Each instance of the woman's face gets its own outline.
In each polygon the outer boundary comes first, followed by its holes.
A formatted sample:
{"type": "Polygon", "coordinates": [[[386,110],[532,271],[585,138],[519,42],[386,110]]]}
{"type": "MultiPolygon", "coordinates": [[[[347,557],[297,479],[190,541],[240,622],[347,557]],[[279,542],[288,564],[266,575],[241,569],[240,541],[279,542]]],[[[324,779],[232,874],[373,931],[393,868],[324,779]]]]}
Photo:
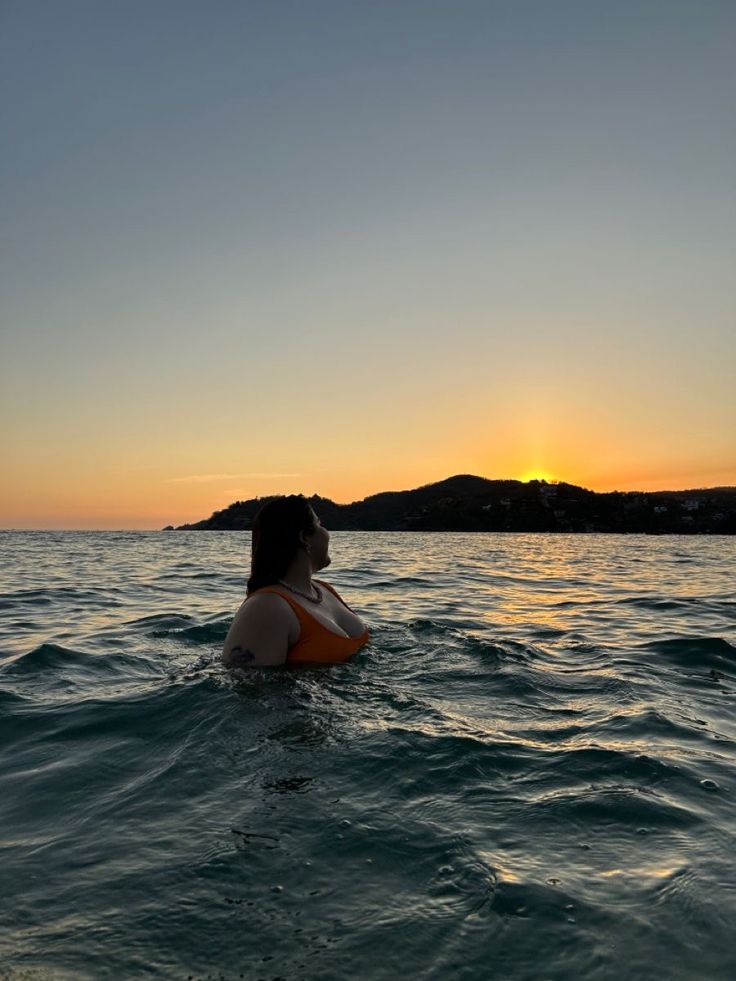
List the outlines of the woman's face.
{"type": "Polygon", "coordinates": [[[322,526],[316,513],[312,511],[315,526],[315,530],[309,537],[311,549],[310,557],[313,569],[315,572],[326,567],[331,563],[331,559],[329,555],[329,545],[330,535],[326,528],[322,526]]]}

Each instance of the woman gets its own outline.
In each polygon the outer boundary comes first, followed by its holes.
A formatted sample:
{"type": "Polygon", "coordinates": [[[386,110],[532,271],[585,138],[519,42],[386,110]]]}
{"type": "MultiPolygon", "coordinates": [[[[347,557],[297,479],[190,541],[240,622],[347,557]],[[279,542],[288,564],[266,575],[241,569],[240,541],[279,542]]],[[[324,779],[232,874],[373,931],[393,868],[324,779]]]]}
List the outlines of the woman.
{"type": "Polygon", "coordinates": [[[370,637],[365,624],[341,599],[336,590],[323,581],[311,578],[313,574],[331,563],[328,550],[330,536],[303,495],[290,495],[272,499],[260,508],[253,522],[251,568],[246,597],[236,615],[225,641],[222,658],[227,667],[240,667],[313,662],[331,663],[347,661],[370,637]]]}

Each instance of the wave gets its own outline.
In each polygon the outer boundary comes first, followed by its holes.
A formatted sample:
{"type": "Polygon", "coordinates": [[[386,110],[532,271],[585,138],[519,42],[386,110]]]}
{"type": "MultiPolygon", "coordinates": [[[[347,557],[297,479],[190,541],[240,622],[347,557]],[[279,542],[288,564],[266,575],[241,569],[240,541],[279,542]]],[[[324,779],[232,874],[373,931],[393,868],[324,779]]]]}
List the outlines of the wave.
{"type": "Polygon", "coordinates": [[[232,616],[227,619],[201,624],[195,624],[185,627],[176,629],[157,629],[150,632],[149,636],[153,638],[170,638],[183,641],[190,644],[203,645],[222,644],[226,637],[232,621],[232,616]]]}
{"type": "Polygon", "coordinates": [[[9,611],[19,607],[24,608],[29,606],[38,607],[49,606],[55,603],[64,604],[71,600],[90,606],[90,610],[100,606],[104,608],[120,606],[122,601],[110,595],[114,590],[108,588],[96,589],[86,589],[78,587],[44,587],[3,593],[0,597],[0,610],[9,611]]]}
{"type": "Polygon", "coordinates": [[[83,672],[91,671],[96,675],[128,675],[132,672],[138,674],[147,670],[147,661],[138,656],[120,652],[112,654],[94,654],[77,649],[69,648],[53,643],[43,643],[37,647],[3,664],[0,668],[0,675],[18,675],[23,674],[34,675],[47,674],[62,671],[67,674],[76,670],[83,672]]]}
{"type": "Polygon", "coordinates": [[[731,804],[736,738],[731,710],[736,669],[731,552],[706,540],[671,547],[659,539],[511,536],[454,538],[452,554],[433,537],[381,537],[381,554],[373,557],[371,536],[341,537],[351,603],[372,618],[372,644],[347,665],[231,673],[222,667],[218,652],[242,592],[240,543],[193,533],[189,535],[56,536],[52,588],[35,590],[49,537],[34,538],[20,578],[14,553],[1,599],[15,606],[3,621],[0,646],[14,653],[0,667],[0,825],[9,926],[0,938],[4,967],[33,970],[41,964],[84,977],[98,965],[118,977],[156,972],[168,976],[328,977],[400,975],[442,981],[447,977],[569,978],[674,977],[729,978],[734,908],[730,862],[736,836],[731,804]]]}
{"type": "Polygon", "coordinates": [[[676,638],[654,640],[640,645],[640,650],[653,653],[667,662],[676,664],[684,668],[710,669],[727,671],[736,669],[736,647],[721,637],[696,636],[688,637],[681,636],[676,638]]]}
{"type": "Polygon", "coordinates": [[[137,631],[145,632],[148,637],[156,639],[170,638],[188,643],[205,645],[222,644],[232,622],[232,615],[220,616],[201,623],[188,614],[153,614],[126,622],[125,627],[137,631]]]}
{"type": "Polygon", "coordinates": [[[703,823],[704,818],[685,804],[676,803],[653,791],[635,787],[580,787],[573,790],[553,790],[538,799],[529,817],[530,824],[547,820],[550,815],[557,821],[572,822],[574,826],[599,830],[608,827],[615,827],[619,833],[626,827],[637,829],[642,826],[663,829],[691,829],[703,823]]]}

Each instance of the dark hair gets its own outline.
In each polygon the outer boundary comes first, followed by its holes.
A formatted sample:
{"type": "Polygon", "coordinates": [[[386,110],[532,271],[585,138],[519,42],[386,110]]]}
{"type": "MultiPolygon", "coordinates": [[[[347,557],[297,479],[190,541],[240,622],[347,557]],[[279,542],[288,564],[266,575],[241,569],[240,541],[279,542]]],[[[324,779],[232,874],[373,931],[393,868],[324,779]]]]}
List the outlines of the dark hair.
{"type": "Polygon", "coordinates": [[[300,532],[313,533],[316,529],[313,514],[309,503],[303,494],[273,497],[260,508],[254,518],[252,528],[251,571],[247,586],[247,596],[266,585],[272,585],[284,576],[300,545],[300,532]]]}

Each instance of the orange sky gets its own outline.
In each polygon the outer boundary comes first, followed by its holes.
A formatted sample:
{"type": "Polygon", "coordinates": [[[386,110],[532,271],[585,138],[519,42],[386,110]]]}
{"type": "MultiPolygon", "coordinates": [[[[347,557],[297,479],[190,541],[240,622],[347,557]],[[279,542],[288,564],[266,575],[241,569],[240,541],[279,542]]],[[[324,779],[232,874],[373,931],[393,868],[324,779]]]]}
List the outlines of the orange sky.
{"type": "Polygon", "coordinates": [[[670,489],[736,484],[736,467],[721,467],[722,452],[717,442],[690,453],[688,462],[683,464],[676,433],[652,441],[649,460],[625,442],[625,432],[602,439],[595,420],[555,430],[549,419],[521,426],[519,415],[511,413],[505,427],[498,418],[492,431],[471,432],[467,421],[480,415],[461,405],[422,427],[418,418],[402,420],[398,408],[392,432],[384,419],[376,432],[367,421],[354,418],[306,441],[308,425],[296,431],[286,422],[259,427],[247,440],[195,439],[196,433],[168,440],[140,431],[138,445],[116,433],[107,443],[93,426],[85,439],[69,439],[15,447],[16,469],[6,476],[0,506],[4,528],[155,528],[197,520],[237,500],[278,493],[317,493],[344,504],[379,491],[408,489],[459,473],[471,473],[492,478],[564,480],[597,490],[670,489]],[[263,469],[247,469],[255,463],[263,469]]]}
{"type": "Polygon", "coordinates": [[[34,388],[21,375],[9,378],[3,392],[15,414],[0,435],[3,469],[0,526],[20,528],[153,528],[199,520],[237,500],[278,493],[316,493],[344,503],[384,490],[405,490],[462,472],[497,478],[566,480],[595,490],[672,489],[736,484],[734,401],[730,361],[670,343],[665,374],[658,343],[638,341],[635,365],[622,356],[619,337],[607,331],[588,341],[547,315],[550,343],[538,338],[530,353],[528,324],[500,340],[492,334],[470,346],[426,339],[420,356],[410,333],[388,339],[376,330],[372,351],[362,335],[344,337],[339,353],[315,333],[309,345],[293,340],[284,356],[278,343],[249,359],[247,337],[241,344],[239,357],[223,360],[213,354],[206,339],[171,365],[139,355],[111,372],[104,358],[39,362],[34,388]]]}

